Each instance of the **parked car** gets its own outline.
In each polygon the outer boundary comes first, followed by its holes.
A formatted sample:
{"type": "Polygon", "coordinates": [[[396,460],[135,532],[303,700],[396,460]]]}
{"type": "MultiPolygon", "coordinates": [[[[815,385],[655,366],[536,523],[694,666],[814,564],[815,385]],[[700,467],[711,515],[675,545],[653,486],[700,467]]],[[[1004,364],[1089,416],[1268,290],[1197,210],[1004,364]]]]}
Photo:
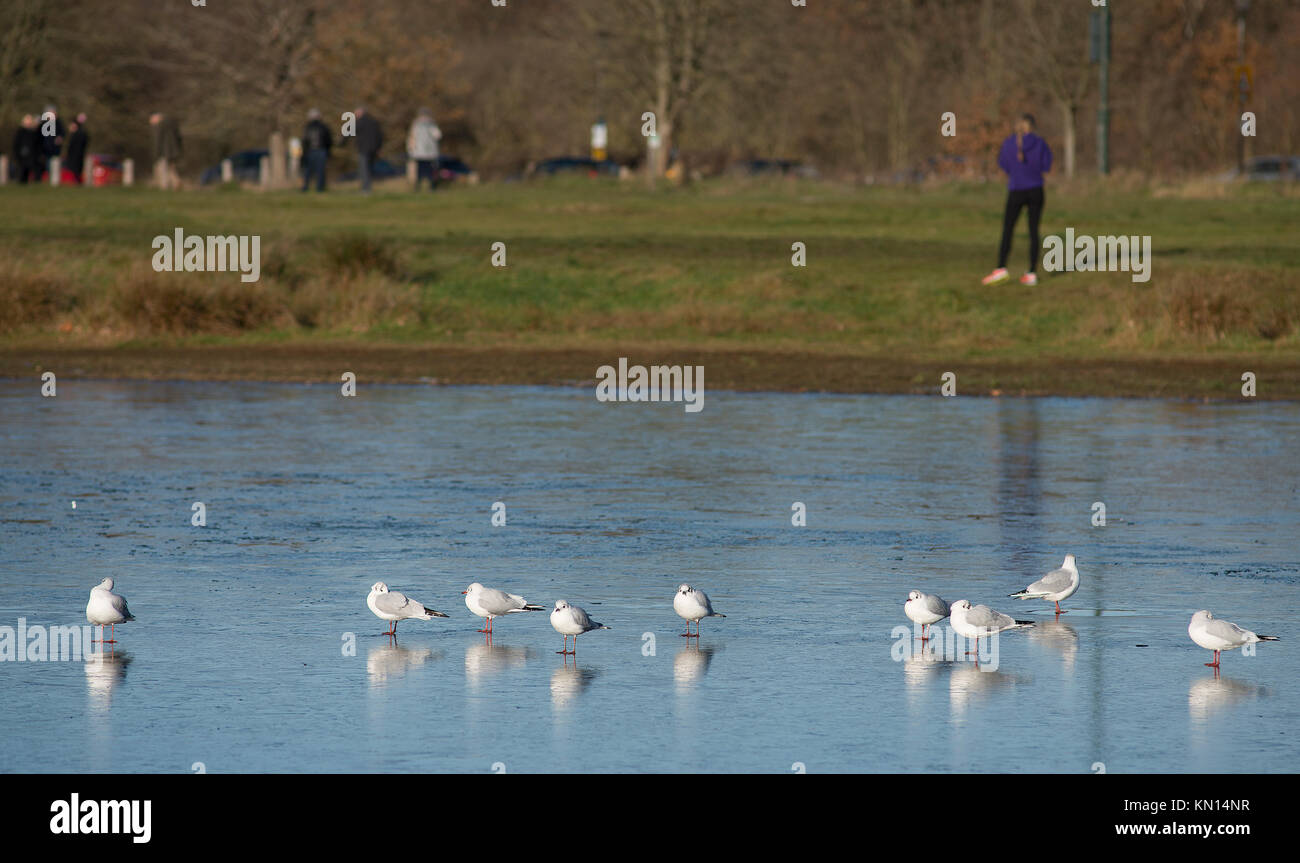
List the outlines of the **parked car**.
{"type": "MultiPolygon", "coordinates": [[[[121,164],[111,157],[103,154],[89,154],[85,157],[90,161],[92,172],[92,179],[91,184],[95,186],[120,185],[123,181],[123,170],[121,164]]],[[[65,185],[81,185],[83,178],[64,164],[60,172],[60,184],[65,185]]],[[[41,170],[39,180],[43,183],[49,183],[49,174],[48,170],[41,170]]]]}
{"type": "MultiPolygon", "coordinates": [[[[256,183],[260,181],[260,163],[262,158],[269,156],[269,149],[251,149],[238,152],[228,157],[232,163],[233,179],[236,182],[256,183]]],[[[200,176],[200,185],[208,185],[222,182],[221,164],[219,163],[204,170],[200,176]]]]}
{"type": "Polygon", "coordinates": [[[595,160],[588,157],[577,157],[567,156],[546,159],[539,162],[527,173],[531,176],[551,176],[564,173],[585,173],[593,178],[602,174],[618,177],[620,170],[619,164],[609,159],[595,160]]]}
{"type": "MultiPolygon", "coordinates": [[[[381,181],[405,176],[405,162],[395,164],[385,159],[379,158],[373,164],[371,174],[372,180],[381,181]]],[[[359,168],[338,176],[338,182],[355,182],[360,180],[359,168]]]]}
{"type": "Polygon", "coordinates": [[[96,187],[112,185],[121,185],[123,181],[123,168],[120,162],[107,155],[101,154],[94,154],[87,156],[91,164],[91,185],[96,187]]]}
{"type": "Polygon", "coordinates": [[[1247,161],[1245,178],[1253,182],[1273,182],[1281,180],[1294,181],[1300,179],[1300,157],[1294,156],[1258,156],[1247,161]]]}
{"type": "Polygon", "coordinates": [[[473,183],[477,180],[477,176],[473,170],[459,158],[452,156],[440,156],[438,172],[440,182],[452,182],[461,181],[473,183]]]}
{"type": "MultiPolygon", "coordinates": [[[[451,156],[439,156],[438,161],[438,182],[443,183],[470,180],[474,173],[461,159],[451,156]]],[[[371,175],[374,182],[406,177],[406,159],[396,162],[381,158],[375,160],[371,175]]],[[[340,182],[357,182],[360,178],[359,169],[343,174],[338,178],[340,182]]]]}
{"type": "Polygon", "coordinates": [[[797,160],[785,159],[751,159],[734,164],[731,169],[732,173],[744,176],[758,177],[777,176],[791,176],[806,179],[816,178],[819,174],[816,169],[797,160]]]}

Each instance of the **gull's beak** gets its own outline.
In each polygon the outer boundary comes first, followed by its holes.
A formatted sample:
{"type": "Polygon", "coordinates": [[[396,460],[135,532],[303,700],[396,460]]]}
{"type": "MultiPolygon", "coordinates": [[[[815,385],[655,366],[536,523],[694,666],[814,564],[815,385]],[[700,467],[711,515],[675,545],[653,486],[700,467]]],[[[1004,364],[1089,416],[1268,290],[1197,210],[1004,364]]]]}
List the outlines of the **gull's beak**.
{"type": "Polygon", "coordinates": [[[468,593],[467,589],[466,591],[461,591],[462,595],[466,595],[468,593]]]}

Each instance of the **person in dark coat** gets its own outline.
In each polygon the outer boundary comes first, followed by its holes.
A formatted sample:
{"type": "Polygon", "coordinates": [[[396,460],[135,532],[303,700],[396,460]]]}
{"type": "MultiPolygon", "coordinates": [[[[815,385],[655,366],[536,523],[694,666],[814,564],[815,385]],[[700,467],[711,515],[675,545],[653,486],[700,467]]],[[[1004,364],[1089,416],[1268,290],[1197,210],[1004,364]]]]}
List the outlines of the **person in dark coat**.
{"type": "Polygon", "coordinates": [[[332,145],[332,137],[328,128],[321,119],[321,112],[313,107],[308,114],[308,122],[304,129],[302,144],[304,152],[302,193],[307,191],[313,177],[316,179],[316,187],[318,192],[324,191],[326,182],[326,167],[332,145]]]}
{"type": "Polygon", "coordinates": [[[88,133],[86,127],[87,117],[85,113],[79,113],[70,127],[67,144],[67,150],[66,167],[77,177],[78,182],[82,182],[86,152],[88,144],[88,133]]]}
{"type": "Polygon", "coordinates": [[[179,126],[174,118],[159,112],[150,115],[150,123],[153,130],[153,150],[156,181],[161,188],[179,188],[177,164],[181,155],[182,144],[179,126]]]}
{"type": "Polygon", "coordinates": [[[361,188],[364,193],[370,191],[374,162],[383,142],[382,130],[377,119],[362,107],[358,107],[355,112],[356,118],[355,143],[358,154],[360,168],[361,188]]]}
{"type": "Polygon", "coordinates": [[[36,117],[28,113],[22,119],[21,123],[14,136],[12,151],[14,160],[14,172],[17,182],[24,183],[39,181],[43,152],[42,142],[36,117]]]}

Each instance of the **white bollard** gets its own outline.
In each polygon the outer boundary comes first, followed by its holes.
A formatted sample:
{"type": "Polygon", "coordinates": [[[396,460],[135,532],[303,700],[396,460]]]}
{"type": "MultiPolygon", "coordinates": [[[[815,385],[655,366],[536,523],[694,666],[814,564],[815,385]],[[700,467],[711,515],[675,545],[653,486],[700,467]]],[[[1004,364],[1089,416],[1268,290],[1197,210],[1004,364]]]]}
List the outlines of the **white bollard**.
{"type": "Polygon", "coordinates": [[[413,188],[416,185],[417,181],[417,161],[413,158],[408,158],[406,165],[406,174],[408,182],[413,188]]]}
{"type": "Polygon", "coordinates": [[[82,182],[85,187],[93,187],[94,167],[94,156],[86,156],[83,168],[82,182]]]}
{"type": "Polygon", "coordinates": [[[135,172],[133,159],[128,158],[123,160],[122,166],[123,168],[123,185],[128,187],[134,185],[135,172]]]}
{"type": "Polygon", "coordinates": [[[233,178],[233,162],[229,159],[223,159],[221,162],[221,181],[223,184],[232,182],[233,178]]]}
{"type": "Polygon", "coordinates": [[[9,172],[8,157],[0,153],[0,185],[6,185],[9,177],[9,172]]]}
{"type": "Polygon", "coordinates": [[[59,187],[61,179],[61,159],[57,156],[52,156],[49,161],[50,186],[55,187],[59,187]]]}
{"type": "Polygon", "coordinates": [[[263,188],[268,188],[271,182],[270,171],[270,160],[268,156],[262,156],[259,161],[259,173],[260,183],[263,188]]]}

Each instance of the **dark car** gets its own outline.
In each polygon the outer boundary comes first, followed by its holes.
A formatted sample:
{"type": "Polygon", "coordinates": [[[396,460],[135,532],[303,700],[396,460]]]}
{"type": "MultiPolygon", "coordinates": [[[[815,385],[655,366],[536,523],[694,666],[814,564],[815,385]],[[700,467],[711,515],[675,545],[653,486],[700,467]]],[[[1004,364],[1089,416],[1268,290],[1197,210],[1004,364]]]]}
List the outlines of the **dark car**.
{"type": "MultiPolygon", "coordinates": [[[[472,170],[459,158],[441,155],[438,159],[438,178],[440,183],[451,182],[457,180],[466,180],[472,176],[472,170]]],[[[383,158],[374,160],[371,175],[373,180],[380,181],[406,176],[406,161],[395,163],[383,158]]],[[[340,182],[354,182],[360,179],[359,169],[342,175],[338,178],[340,182]]]]}
{"type": "MultiPolygon", "coordinates": [[[[232,164],[234,182],[241,182],[256,183],[260,181],[260,164],[262,158],[269,156],[269,149],[252,149],[238,152],[228,157],[232,164]]],[[[221,164],[220,163],[204,170],[200,178],[200,185],[206,185],[222,182],[221,164]]]]}
{"type": "Polygon", "coordinates": [[[1300,179],[1300,157],[1270,156],[1261,156],[1250,159],[1246,167],[1246,179],[1255,182],[1272,182],[1282,180],[1295,180],[1300,179]]]}
{"type": "Polygon", "coordinates": [[[457,157],[443,156],[439,158],[438,174],[440,182],[466,181],[473,182],[475,174],[470,167],[457,157]]]}
{"type": "MultiPolygon", "coordinates": [[[[372,165],[371,176],[373,180],[380,181],[405,176],[405,165],[395,165],[385,159],[376,159],[372,165]]],[[[343,174],[338,177],[338,182],[354,182],[360,179],[359,168],[343,174]]]]}
{"type": "Polygon", "coordinates": [[[573,157],[567,156],[546,159],[536,164],[529,173],[532,176],[552,176],[565,173],[584,173],[593,177],[603,174],[614,176],[618,176],[620,169],[619,164],[609,159],[597,160],[586,157],[573,157]]]}
{"type": "Polygon", "coordinates": [[[752,159],[735,164],[733,172],[746,176],[757,177],[780,176],[791,176],[808,179],[817,177],[818,173],[815,168],[805,165],[800,161],[788,159],[752,159]]]}

